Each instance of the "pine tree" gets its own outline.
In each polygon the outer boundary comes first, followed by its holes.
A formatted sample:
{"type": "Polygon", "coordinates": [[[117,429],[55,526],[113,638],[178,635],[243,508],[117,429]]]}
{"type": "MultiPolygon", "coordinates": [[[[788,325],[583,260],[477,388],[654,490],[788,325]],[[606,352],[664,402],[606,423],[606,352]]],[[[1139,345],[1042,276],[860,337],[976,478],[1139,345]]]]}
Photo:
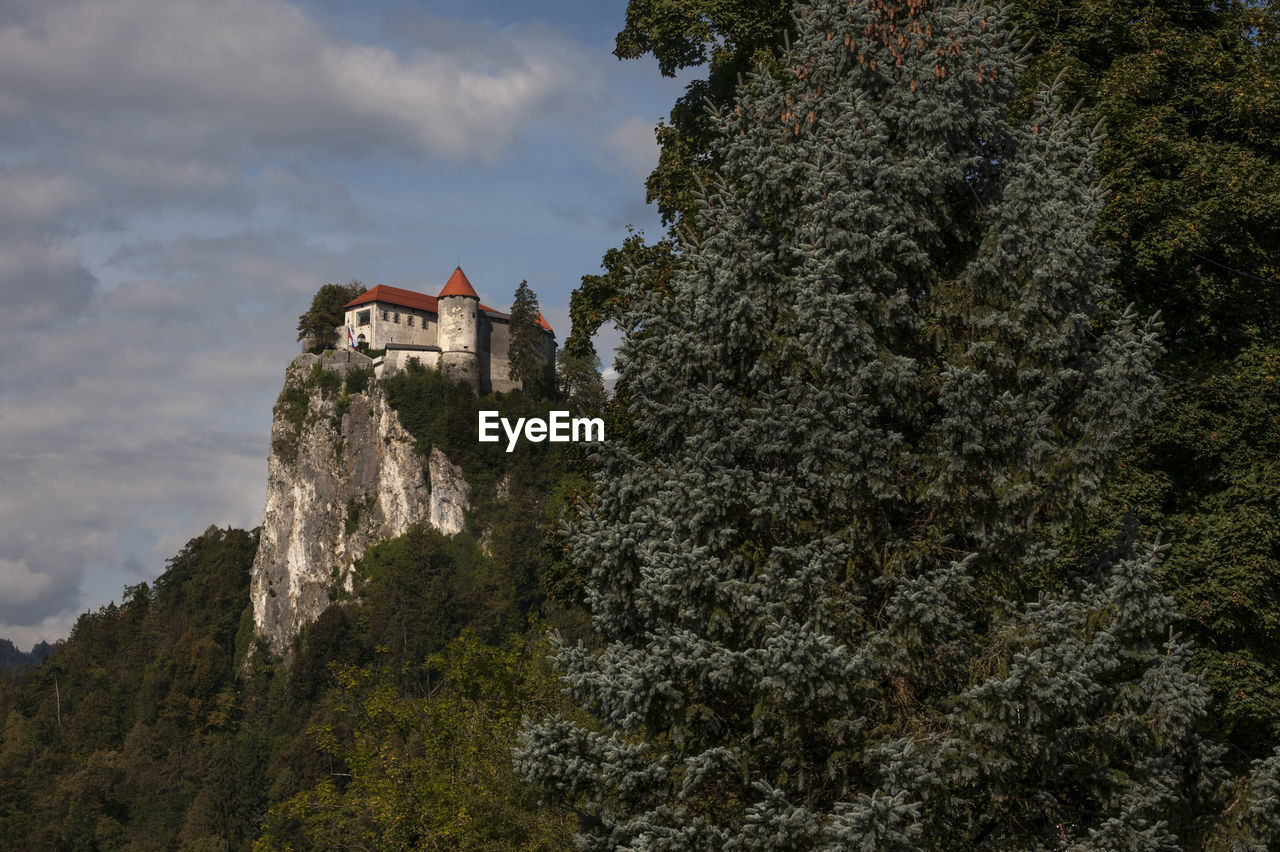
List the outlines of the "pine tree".
{"type": "Polygon", "coordinates": [[[509,360],[511,378],[521,382],[525,392],[536,397],[544,396],[546,368],[540,346],[542,331],[539,321],[539,308],[537,296],[523,279],[515,292],[510,314],[509,360]]]}
{"type": "Polygon", "coordinates": [[[1001,13],[980,3],[815,0],[796,7],[797,41],[781,60],[790,73],[752,75],[733,109],[717,117],[722,178],[704,191],[699,226],[678,247],[684,262],[666,289],[633,287],[617,369],[630,394],[634,432],[600,452],[595,494],[570,536],[602,647],[563,647],[555,659],[574,698],[600,721],[590,726],[557,717],[527,726],[516,760],[526,778],[580,811],[586,849],[1177,848],[1208,830],[1204,814],[1221,779],[1216,750],[1195,734],[1206,692],[1186,670],[1189,648],[1172,633],[1173,605],[1152,580],[1162,552],[1130,529],[1102,552],[1072,553],[1058,546],[1157,401],[1157,324],[1109,307],[1106,258],[1091,239],[1102,197],[1091,162],[1100,138],[1045,90],[1026,125],[1008,120],[1020,62],[1001,13]]]}

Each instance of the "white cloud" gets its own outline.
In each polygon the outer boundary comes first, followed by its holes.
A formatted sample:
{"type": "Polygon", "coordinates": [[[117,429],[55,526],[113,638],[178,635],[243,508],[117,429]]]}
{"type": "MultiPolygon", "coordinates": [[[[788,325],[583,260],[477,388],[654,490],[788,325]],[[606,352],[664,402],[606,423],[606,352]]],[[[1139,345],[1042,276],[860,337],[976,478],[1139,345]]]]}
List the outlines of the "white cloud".
{"type": "MultiPolygon", "coordinates": [[[[387,273],[417,280],[421,244],[435,242],[451,269],[459,215],[443,196],[460,190],[439,175],[532,172],[543,163],[495,161],[517,144],[566,138],[588,147],[602,125],[608,58],[539,25],[505,30],[475,22],[445,22],[418,15],[383,45],[359,43],[281,0],[5,0],[0,8],[0,294],[7,306],[0,319],[0,594],[0,635],[25,643],[62,636],[82,606],[96,607],[141,573],[158,574],[167,558],[210,524],[252,527],[261,521],[271,407],[296,346],[294,323],[319,284],[387,273]],[[392,196],[399,205],[395,228],[369,243],[374,226],[385,230],[392,196]],[[424,186],[420,210],[403,186],[424,186]]],[[[610,136],[619,157],[640,161],[642,132],[619,129],[610,136]]],[[[499,228],[487,209],[474,227],[489,233],[499,228]]],[[[569,329],[562,313],[556,329],[562,341],[569,329]]]]}
{"type": "MultiPolygon", "coordinates": [[[[96,278],[82,264],[78,251],[71,245],[56,240],[20,239],[0,240],[0,297],[6,307],[0,314],[0,333],[11,342],[17,334],[28,334],[74,320],[82,315],[97,284],[96,278]]],[[[0,361],[6,361],[6,352],[0,348],[0,361]]]]}
{"type": "Polygon", "coordinates": [[[638,177],[646,178],[658,163],[659,151],[655,136],[655,123],[639,116],[632,116],[600,139],[602,145],[618,163],[638,177]]]}
{"type": "Polygon", "coordinates": [[[12,235],[44,232],[59,225],[68,212],[88,201],[93,192],[84,181],[38,168],[0,168],[0,233],[12,235]]]}
{"type": "Polygon", "coordinates": [[[79,608],[69,608],[65,611],[43,618],[36,622],[6,623],[0,620],[0,637],[9,639],[20,651],[30,651],[32,647],[41,641],[54,641],[55,639],[67,637],[79,616],[79,608]]]}
{"type": "Polygon", "coordinates": [[[0,558],[0,596],[10,605],[20,605],[29,604],[50,588],[52,581],[49,576],[32,572],[25,560],[12,560],[0,558]]]}
{"type": "Polygon", "coordinates": [[[284,367],[296,352],[293,325],[311,293],[334,269],[361,264],[361,260],[329,253],[288,234],[248,233],[208,239],[188,237],[166,243],[140,243],[119,258],[126,280],[98,294],[75,327],[34,335],[14,354],[13,385],[0,400],[0,590],[0,636],[56,638],[57,634],[12,630],[2,625],[63,624],[55,617],[82,603],[82,587],[95,576],[112,576],[111,595],[125,565],[142,563],[153,576],[186,540],[212,524],[251,527],[261,523],[271,407],[282,383],[284,367]],[[183,270],[179,280],[148,274],[183,270]]]}
{"type": "Polygon", "coordinates": [[[599,75],[586,73],[582,50],[541,30],[505,36],[507,51],[472,56],[465,43],[400,55],[384,47],[339,41],[292,5],[271,0],[168,0],[98,0],[32,7],[25,19],[0,22],[0,78],[5,80],[6,99],[0,117],[13,135],[34,124],[38,132],[79,137],[92,147],[115,147],[125,139],[133,150],[181,150],[233,159],[262,146],[344,151],[390,150],[426,157],[491,158],[512,142],[521,128],[573,97],[589,96],[599,75]]]}

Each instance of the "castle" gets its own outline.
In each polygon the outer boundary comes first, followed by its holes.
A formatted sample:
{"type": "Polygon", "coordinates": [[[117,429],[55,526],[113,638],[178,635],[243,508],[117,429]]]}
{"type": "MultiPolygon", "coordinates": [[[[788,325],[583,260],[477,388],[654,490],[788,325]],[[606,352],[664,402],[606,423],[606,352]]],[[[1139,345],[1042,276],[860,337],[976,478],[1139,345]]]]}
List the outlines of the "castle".
{"type": "MultiPolygon", "coordinates": [[[[344,306],[346,327],[340,331],[344,338],[350,333],[353,343],[369,349],[386,351],[377,367],[379,376],[404,368],[412,358],[429,368],[439,367],[449,375],[466,380],[480,393],[521,389],[521,383],[509,374],[510,316],[480,303],[480,298],[459,266],[436,297],[384,285],[377,285],[344,306]]],[[[544,364],[554,364],[556,346],[554,332],[540,313],[537,318],[544,333],[538,345],[544,364]]]]}

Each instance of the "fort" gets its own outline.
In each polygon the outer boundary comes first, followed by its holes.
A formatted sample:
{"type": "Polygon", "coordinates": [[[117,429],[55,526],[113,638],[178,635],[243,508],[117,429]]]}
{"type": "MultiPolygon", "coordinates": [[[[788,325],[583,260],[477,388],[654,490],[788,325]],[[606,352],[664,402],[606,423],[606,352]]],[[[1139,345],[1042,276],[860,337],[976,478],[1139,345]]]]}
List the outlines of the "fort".
{"type": "MultiPolygon", "coordinates": [[[[423,367],[438,368],[454,377],[467,380],[478,393],[518,390],[523,385],[511,375],[509,359],[510,337],[510,316],[481,303],[480,298],[463,271],[458,266],[436,297],[386,285],[375,286],[343,307],[345,327],[339,331],[342,338],[363,349],[384,352],[373,361],[379,377],[405,368],[411,360],[417,360],[423,367]]],[[[554,332],[540,313],[537,318],[543,332],[538,347],[544,363],[554,363],[556,347],[554,332]]]]}

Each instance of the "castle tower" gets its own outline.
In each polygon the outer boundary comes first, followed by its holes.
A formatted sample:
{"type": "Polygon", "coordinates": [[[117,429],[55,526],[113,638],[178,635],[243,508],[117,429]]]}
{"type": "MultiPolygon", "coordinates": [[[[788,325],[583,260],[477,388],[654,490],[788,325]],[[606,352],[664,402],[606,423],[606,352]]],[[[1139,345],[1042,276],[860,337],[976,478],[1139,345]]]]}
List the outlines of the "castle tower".
{"type": "Polygon", "coordinates": [[[478,393],[479,387],[478,338],[477,320],[479,297],[459,266],[440,292],[438,297],[438,343],[441,350],[441,365],[445,374],[454,379],[466,379],[478,393]]]}

